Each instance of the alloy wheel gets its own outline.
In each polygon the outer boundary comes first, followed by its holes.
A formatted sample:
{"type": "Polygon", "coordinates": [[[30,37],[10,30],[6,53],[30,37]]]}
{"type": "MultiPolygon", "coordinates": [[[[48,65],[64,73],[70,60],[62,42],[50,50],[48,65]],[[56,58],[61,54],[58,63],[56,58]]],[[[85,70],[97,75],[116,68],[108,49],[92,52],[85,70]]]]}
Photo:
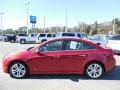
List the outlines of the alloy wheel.
{"type": "Polygon", "coordinates": [[[102,65],[101,65],[97,63],[91,63],[93,64],[89,64],[86,70],[86,73],[89,78],[94,78],[92,79],[99,78],[103,73],[103,69],[102,65]]]}

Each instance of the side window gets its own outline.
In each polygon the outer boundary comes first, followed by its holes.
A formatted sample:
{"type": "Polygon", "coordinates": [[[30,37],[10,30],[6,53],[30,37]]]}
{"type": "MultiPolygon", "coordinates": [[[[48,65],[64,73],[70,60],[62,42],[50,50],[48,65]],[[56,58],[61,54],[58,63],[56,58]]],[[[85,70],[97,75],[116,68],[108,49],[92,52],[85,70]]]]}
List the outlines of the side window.
{"type": "Polygon", "coordinates": [[[45,34],[40,34],[39,37],[45,37],[47,35],[45,34]]]}
{"type": "Polygon", "coordinates": [[[47,37],[52,37],[52,34],[47,34],[47,37]]]}
{"type": "Polygon", "coordinates": [[[53,34],[53,38],[54,37],[57,35],[53,34]]]}
{"type": "Polygon", "coordinates": [[[62,46],[62,42],[64,41],[53,41],[55,42],[51,42],[39,48],[40,53],[41,52],[50,51],[60,51],[62,46]]]}
{"type": "Polygon", "coordinates": [[[31,37],[34,37],[34,34],[31,34],[31,37]]]}
{"type": "Polygon", "coordinates": [[[81,42],[73,41],[66,41],[65,46],[65,48],[63,49],[68,50],[79,50],[80,47],[81,49],[82,43],[81,42]]]}
{"type": "Polygon", "coordinates": [[[73,33],[62,33],[62,36],[67,36],[70,37],[68,36],[73,37],[76,35],[73,33]]]}
{"type": "Polygon", "coordinates": [[[76,36],[81,38],[81,34],[76,34],[78,35],[76,36]]]}
{"type": "Polygon", "coordinates": [[[84,43],[83,42],[81,50],[87,50],[92,49],[96,49],[96,48],[88,44],[84,43]]]}
{"type": "Polygon", "coordinates": [[[66,41],[64,50],[83,50],[96,49],[96,48],[88,44],[82,42],[76,41],[66,41]]]}

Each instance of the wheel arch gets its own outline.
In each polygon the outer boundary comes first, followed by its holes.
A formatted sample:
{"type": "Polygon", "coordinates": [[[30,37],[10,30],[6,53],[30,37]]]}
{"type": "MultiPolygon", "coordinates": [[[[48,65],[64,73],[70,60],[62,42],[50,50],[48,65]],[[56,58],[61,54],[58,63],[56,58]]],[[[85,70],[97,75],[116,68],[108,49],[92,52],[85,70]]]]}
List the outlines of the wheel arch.
{"type": "Polygon", "coordinates": [[[89,61],[88,64],[87,62],[84,68],[84,73],[85,75],[85,71],[88,65],[92,63],[97,63],[101,65],[102,65],[104,72],[106,71],[104,63],[101,62],[96,60],[91,60],[93,61],[89,61]]]}
{"type": "Polygon", "coordinates": [[[18,62],[22,63],[23,64],[27,67],[28,71],[29,74],[29,67],[28,66],[24,61],[20,60],[15,60],[11,62],[10,63],[8,66],[8,73],[10,73],[9,70],[10,72],[10,67],[13,63],[18,62]]]}

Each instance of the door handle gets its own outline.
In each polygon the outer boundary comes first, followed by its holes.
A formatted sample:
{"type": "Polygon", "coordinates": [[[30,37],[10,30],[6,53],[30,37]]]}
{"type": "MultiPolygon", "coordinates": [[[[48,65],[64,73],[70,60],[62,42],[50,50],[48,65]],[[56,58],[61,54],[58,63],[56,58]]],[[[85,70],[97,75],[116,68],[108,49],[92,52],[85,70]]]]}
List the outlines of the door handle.
{"type": "Polygon", "coordinates": [[[56,55],[58,56],[53,56],[53,58],[60,58],[60,55],[56,55]]]}

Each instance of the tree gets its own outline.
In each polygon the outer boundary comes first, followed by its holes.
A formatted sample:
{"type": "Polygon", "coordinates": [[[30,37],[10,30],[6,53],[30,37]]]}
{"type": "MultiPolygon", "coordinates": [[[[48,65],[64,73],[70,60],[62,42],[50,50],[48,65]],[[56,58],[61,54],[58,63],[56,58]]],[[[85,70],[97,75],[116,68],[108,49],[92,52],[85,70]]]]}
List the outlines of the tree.
{"type": "Polygon", "coordinates": [[[27,32],[27,27],[25,26],[18,28],[19,33],[27,33],[26,30],[27,32]]]}

